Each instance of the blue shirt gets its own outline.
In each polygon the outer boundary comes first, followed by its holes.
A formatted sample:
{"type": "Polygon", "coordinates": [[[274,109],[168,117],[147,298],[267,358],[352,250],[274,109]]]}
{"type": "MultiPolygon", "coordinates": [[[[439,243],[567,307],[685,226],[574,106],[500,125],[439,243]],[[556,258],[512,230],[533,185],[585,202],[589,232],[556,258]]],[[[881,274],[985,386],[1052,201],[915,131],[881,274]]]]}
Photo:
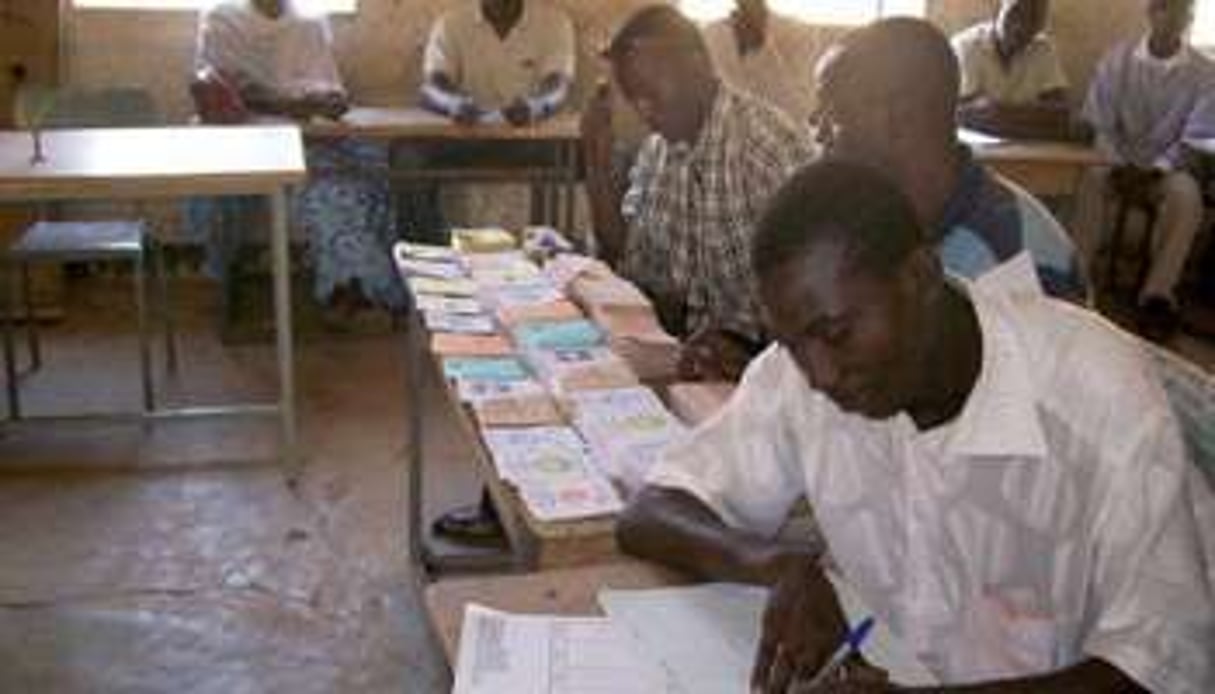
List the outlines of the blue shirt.
{"type": "Polygon", "coordinates": [[[1052,296],[1082,303],[1088,300],[1088,288],[1074,244],[1066,232],[1041,203],[1025,192],[990,174],[965,149],[965,161],[959,182],[947,203],[940,223],[938,252],[946,270],[969,279],[974,279],[1026,250],[1033,260],[1038,278],[1045,291],[1052,296]]]}

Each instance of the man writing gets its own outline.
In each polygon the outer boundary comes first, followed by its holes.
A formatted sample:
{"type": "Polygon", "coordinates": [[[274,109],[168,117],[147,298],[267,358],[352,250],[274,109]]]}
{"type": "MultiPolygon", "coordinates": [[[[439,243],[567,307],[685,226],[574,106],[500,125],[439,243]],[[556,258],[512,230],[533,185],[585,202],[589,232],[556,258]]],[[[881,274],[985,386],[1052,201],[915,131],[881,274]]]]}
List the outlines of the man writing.
{"type": "MultiPolygon", "coordinates": [[[[752,254],[766,317],[777,343],[754,361],[725,411],[667,452],[619,523],[619,539],[624,550],[707,578],[765,584],[772,589],[752,678],[757,691],[780,692],[814,675],[840,641],[844,626],[837,600],[819,565],[823,548],[775,537],[798,497],[809,500],[831,557],[845,578],[942,683],[932,692],[1208,692],[1215,686],[1215,607],[1211,590],[1212,529],[1198,524],[1215,502],[1186,451],[1165,395],[1144,361],[1140,346],[1088,311],[1036,294],[1009,294],[947,280],[906,196],[873,170],[834,161],[807,167],[779,192],[761,223],[752,254]]],[[[847,677],[829,691],[905,691],[867,676],[847,677]]]]}
{"type": "Polygon", "coordinates": [[[981,131],[1009,137],[1035,139],[1066,139],[1072,136],[1067,79],[1063,71],[1052,40],[1044,33],[1050,6],[1049,0],[1002,0],[994,20],[971,27],[954,36],[952,42],[961,70],[959,121],[962,125],[981,131]]]}

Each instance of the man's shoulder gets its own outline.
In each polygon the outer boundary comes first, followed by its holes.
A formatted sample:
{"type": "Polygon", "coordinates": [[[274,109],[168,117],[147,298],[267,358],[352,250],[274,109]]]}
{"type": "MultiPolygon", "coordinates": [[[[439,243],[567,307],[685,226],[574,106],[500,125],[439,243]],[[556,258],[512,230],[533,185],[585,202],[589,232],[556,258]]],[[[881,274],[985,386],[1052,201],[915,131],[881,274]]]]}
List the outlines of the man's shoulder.
{"type": "Polygon", "coordinates": [[[960,30],[951,36],[950,40],[955,49],[960,52],[971,51],[989,46],[991,39],[992,27],[990,22],[980,22],[960,30]]]}
{"type": "Polygon", "coordinates": [[[727,107],[731,115],[731,121],[738,136],[753,140],[770,141],[782,141],[790,148],[807,145],[813,141],[808,128],[800,126],[787,114],[774,105],[752,94],[734,89],[723,84],[721,88],[726,91],[724,98],[728,100],[727,107]]]}

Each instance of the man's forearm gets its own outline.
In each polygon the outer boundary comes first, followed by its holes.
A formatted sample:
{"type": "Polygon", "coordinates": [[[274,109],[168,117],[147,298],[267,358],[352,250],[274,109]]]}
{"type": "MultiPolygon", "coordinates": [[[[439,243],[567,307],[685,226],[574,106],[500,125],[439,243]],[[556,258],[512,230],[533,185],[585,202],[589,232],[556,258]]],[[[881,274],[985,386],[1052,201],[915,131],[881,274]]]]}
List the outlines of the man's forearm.
{"type": "Polygon", "coordinates": [[[969,685],[943,687],[899,688],[894,690],[900,694],[1134,694],[1146,691],[1112,665],[1097,659],[1090,659],[1053,674],[1027,678],[969,685]]]}
{"type": "Polygon", "coordinates": [[[586,183],[593,228],[599,257],[611,266],[616,268],[622,256],[628,233],[628,227],[622,213],[621,207],[626,187],[612,172],[610,163],[602,164],[587,159],[586,183]]]}
{"type": "Polygon", "coordinates": [[[676,568],[687,573],[706,579],[768,585],[776,581],[786,563],[795,557],[804,558],[812,553],[811,548],[781,543],[727,526],[712,510],[687,493],[663,488],[649,487],[642,491],[620,519],[617,528],[617,537],[624,552],[676,568]]]}
{"type": "Polygon", "coordinates": [[[420,90],[420,94],[423,106],[428,109],[452,118],[456,117],[465,103],[469,101],[469,97],[458,89],[445,75],[436,73],[427,77],[420,90]]]}

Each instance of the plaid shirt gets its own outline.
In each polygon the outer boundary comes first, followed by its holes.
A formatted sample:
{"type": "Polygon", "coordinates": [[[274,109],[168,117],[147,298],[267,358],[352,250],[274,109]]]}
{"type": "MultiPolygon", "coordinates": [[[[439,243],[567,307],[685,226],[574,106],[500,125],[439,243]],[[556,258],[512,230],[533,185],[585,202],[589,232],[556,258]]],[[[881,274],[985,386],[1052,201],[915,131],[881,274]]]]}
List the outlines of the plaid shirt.
{"type": "Polygon", "coordinates": [[[817,152],[809,131],[794,124],[776,109],[752,97],[721,86],[711,114],[694,146],[671,144],[656,133],[645,141],[629,174],[630,184],[621,207],[629,229],[621,272],[655,300],[668,327],[688,335],[707,326],[731,330],[756,342],[762,338],[756,281],[750,263],[751,238],[768,198],[796,169],[813,158],[817,152]]]}

